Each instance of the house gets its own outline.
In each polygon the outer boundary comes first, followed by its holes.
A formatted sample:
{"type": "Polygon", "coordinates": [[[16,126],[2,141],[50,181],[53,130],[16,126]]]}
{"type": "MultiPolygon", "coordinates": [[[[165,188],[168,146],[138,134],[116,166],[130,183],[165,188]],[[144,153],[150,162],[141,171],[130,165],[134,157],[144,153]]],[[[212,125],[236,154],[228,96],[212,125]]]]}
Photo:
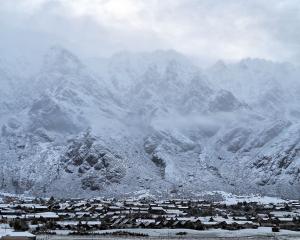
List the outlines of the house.
{"type": "Polygon", "coordinates": [[[178,217],[183,216],[188,214],[183,212],[183,211],[176,209],[166,209],[165,211],[167,216],[178,217]]]}
{"type": "Polygon", "coordinates": [[[153,206],[149,208],[149,213],[152,214],[166,214],[166,210],[165,212],[164,208],[160,207],[157,207],[153,206]]]}

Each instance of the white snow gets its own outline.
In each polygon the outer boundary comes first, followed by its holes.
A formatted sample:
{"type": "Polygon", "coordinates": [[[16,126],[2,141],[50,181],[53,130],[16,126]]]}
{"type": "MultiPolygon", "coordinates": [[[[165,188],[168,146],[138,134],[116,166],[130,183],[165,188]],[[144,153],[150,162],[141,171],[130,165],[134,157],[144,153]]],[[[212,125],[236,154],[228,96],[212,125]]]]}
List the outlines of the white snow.
{"type": "Polygon", "coordinates": [[[242,237],[272,237],[283,236],[296,237],[300,237],[300,233],[295,231],[283,230],[277,233],[273,233],[271,228],[267,227],[261,227],[257,229],[247,229],[232,231],[228,230],[216,229],[206,230],[202,231],[186,229],[123,229],[105,230],[97,231],[97,233],[110,233],[120,231],[125,231],[135,233],[147,234],[153,237],[169,237],[176,236],[176,233],[181,232],[186,232],[188,237],[199,237],[208,238],[221,237],[225,238],[242,237]]]}

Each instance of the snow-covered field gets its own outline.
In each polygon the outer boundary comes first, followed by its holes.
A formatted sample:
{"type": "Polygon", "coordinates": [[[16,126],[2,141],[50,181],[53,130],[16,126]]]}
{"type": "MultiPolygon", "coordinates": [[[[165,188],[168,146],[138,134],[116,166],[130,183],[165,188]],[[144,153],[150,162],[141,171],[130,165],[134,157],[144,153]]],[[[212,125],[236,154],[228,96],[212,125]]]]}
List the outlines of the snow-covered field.
{"type": "Polygon", "coordinates": [[[283,199],[278,197],[274,197],[264,196],[256,194],[243,195],[239,195],[222,191],[216,191],[206,192],[208,191],[204,192],[203,191],[202,195],[210,195],[214,196],[218,194],[221,196],[223,200],[221,202],[227,205],[233,205],[238,203],[247,202],[256,202],[260,204],[268,204],[272,203],[273,204],[284,203],[287,201],[283,199]]]}
{"type": "MultiPolygon", "coordinates": [[[[282,230],[278,233],[273,233],[270,228],[265,227],[261,227],[256,230],[247,229],[234,231],[222,230],[219,229],[215,230],[208,230],[202,231],[183,229],[124,229],[106,230],[96,232],[98,233],[112,233],[118,231],[125,231],[133,233],[137,233],[148,234],[150,239],[171,239],[169,238],[192,239],[283,239],[300,239],[300,232],[295,232],[286,230],[282,230]],[[184,232],[188,233],[184,236],[179,236],[175,234],[179,232],[184,232]]],[[[136,239],[143,238],[147,239],[149,237],[128,237],[106,236],[99,236],[95,235],[87,236],[78,236],[56,235],[48,235],[46,236],[38,236],[38,240],[49,239],[55,240],[82,239],[136,239]]]]}

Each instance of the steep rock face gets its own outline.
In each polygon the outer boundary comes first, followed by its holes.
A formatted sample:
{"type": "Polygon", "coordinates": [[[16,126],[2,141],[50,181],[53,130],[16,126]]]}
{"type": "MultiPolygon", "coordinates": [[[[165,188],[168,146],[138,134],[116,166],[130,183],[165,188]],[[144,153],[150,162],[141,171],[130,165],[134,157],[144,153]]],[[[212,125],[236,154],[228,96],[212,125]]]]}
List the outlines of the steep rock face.
{"type": "Polygon", "coordinates": [[[121,164],[123,160],[121,156],[114,154],[108,149],[104,147],[97,143],[96,138],[92,137],[87,133],[82,138],[78,139],[72,140],[62,157],[62,161],[65,166],[65,172],[72,174],[76,172],[81,179],[81,187],[84,189],[89,189],[92,191],[101,190],[107,185],[113,183],[120,183],[126,172],[126,170],[121,164]]]}
{"type": "Polygon", "coordinates": [[[249,193],[257,192],[267,194],[294,197],[299,197],[300,180],[299,135],[299,94],[300,84],[296,81],[300,70],[287,64],[279,64],[258,60],[244,60],[236,64],[219,63],[207,70],[201,70],[191,64],[184,56],[172,51],[159,51],[148,54],[118,54],[107,60],[102,60],[96,75],[71,52],[59,47],[48,50],[40,70],[31,77],[33,84],[27,86],[25,93],[19,83],[29,81],[9,74],[8,70],[0,70],[0,79],[9,83],[13,91],[7,91],[3,88],[5,95],[0,95],[1,109],[7,113],[0,116],[1,131],[0,148],[1,179],[0,180],[1,190],[38,195],[76,196],[120,195],[146,189],[158,196],[167,196],[173,193],[180,195],[194,195],[204,190],[220,190],[249,193]]]}
{"type": "Polygon", "coordinates": [[[219,91],[215,97],[209,104],[209,110],[213,112],[218,112],[222,111],[227,112],[231,112],[237,110],[241,107],[243,106],[234,96],[232,93],[224,90],[220,91],[219,91]]]}

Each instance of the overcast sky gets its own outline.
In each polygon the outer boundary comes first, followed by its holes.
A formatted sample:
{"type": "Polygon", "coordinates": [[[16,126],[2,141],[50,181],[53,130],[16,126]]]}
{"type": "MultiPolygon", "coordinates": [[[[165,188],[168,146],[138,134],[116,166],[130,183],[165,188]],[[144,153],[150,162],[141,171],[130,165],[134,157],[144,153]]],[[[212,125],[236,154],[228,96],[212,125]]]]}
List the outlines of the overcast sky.
{"type": "Polygon", "coordinates": [[[255,57],[283,61],[300,62],[300,0],[294,0],[0,0],[0,49],[3,53],[4,49],[9,52],[30,51],[38,51],[49,45],[62,45],[83,56],[89,57],[108,56],[121,50],[138,51],[150,51],[156,49],[174,49],[185,54],[196,57],[201,60],[214,61],[219,59],[234,60],[249,57],[255,57]]]}

